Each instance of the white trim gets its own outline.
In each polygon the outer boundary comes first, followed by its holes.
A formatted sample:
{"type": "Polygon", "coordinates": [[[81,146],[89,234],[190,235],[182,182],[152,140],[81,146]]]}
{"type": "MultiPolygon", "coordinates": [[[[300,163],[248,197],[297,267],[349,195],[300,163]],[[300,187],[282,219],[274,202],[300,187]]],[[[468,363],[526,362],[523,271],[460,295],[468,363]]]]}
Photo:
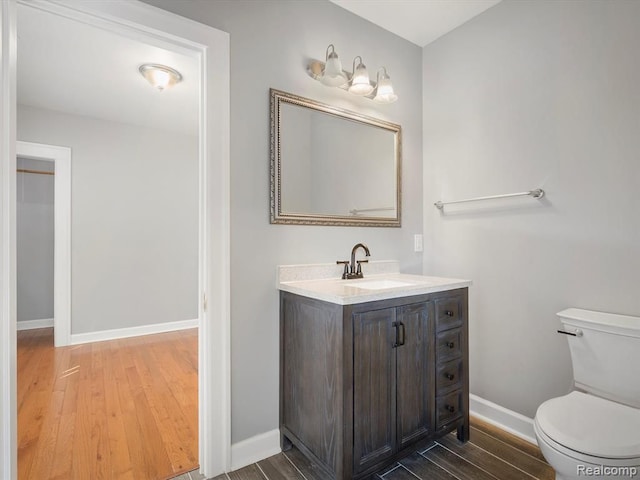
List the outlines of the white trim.
{"type": "Polygon", "coordinates": [[[269,457],[277,454],[281,452],[280,443],[280,432],[278,428],[258,435],[231,445],[231,470],[234,471],[269,457]]]}
{"type": "Polygon", "coordinates": [[[534,432],[532,419],[514,411],[508,409],[490,401],[470,393],[470,414],[480,419],[512,434],[532,444],[537,445],[534,432]]]}
{"type": "Polygon", "coordinates": [[[16,27],[17,9],[15,0],[1,0],[0,5],[0,180],[0,478],[10,480],[17,478],[17,439],[16,334],[16,211],[16,160],[15,151],[16,129],[16,84],[17,36],[16,27]]]}
{"type": "Polygon", "coordinates": [[[133,337],[181,330],[194,328],[198,328],[199,324],[198,319],[177,321],[123,328],[98,331],[76,334],[71,334],[71,344],[74,345],[133,337]]]}
{"type": "Polygon", "coordinates": [[[30,330],[34,329],[47,328],[54,327],[54,318],[49,318],[45,319],[23,320],[17,322],[17,331],[30,330]]]}
{"type": "MultiPolygon", "coordinates": [[[[137,1],[115,2],[108,0],[19,0],[21,4],[66,17],[155,45],[194,56],[201,63],[200,164],[200,180],[199,283],[199,299],[206,295],[209,307],[206,311],[199,300],[199,460],[201,473],[207,477],[213,477],[227,470],[231,461],[230,352],[230,167],[229,139],[230,97],[230,58],[228,33],[137,1]]],[[[1,478],[11,480],[17,477],[17,461],[15,317],[15,200],[10,196],[0,206],[1,297],[3,301],[0,312],[0,368],[2,373],[0,402],[0,458],[1,478]]],[[[0,185],[5,198],[8,192],[15,197],[15,130],[16,0],[2,0],[2,68],[0,134],[2,148],[0,185]]]]}
{"type": "Polygon", "coordinates": [[[31,142],[17,141],[16,146],[17,157],[34,159],[54,162],[55,167],[54,186],[54,344],[57,347],[70,345],[71,325],[71,149],[66,147],[35,143],[31,142]]]}
{"type": "Polygon", "coordinates": [[[228,470],[231,463],[231,388],[230,267],[230,116],[230,43],[229,34],[206,27],[209,34],[209,43],[218,48],[208,48],[203,56],[203,78],[205,105],[201,112],[200,133],[201,156],[208,160],[201,164],[200,187],[205,193],[201,198],[201,224],[205,227],[200,236],[201,265],[207,266],[200,269],[203,300],[199,302],[201,319],[199,340],[200,368],[209,374],[199,374],[200,437],[199,452],[201,472],[208,478],[228,470]],[[205,302],[209,307],[204,309],[205,302]]]}

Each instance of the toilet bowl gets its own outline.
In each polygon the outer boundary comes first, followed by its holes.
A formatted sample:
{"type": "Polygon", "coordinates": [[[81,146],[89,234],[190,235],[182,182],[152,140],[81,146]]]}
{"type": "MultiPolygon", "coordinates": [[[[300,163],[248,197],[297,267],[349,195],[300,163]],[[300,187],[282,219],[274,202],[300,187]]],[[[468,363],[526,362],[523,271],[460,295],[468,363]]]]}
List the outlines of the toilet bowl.
{"type": "Polygon", "coordinates": [[[640,479],[640,410],[592,395],[575,391],[567,395],[546,401],[538,409],[534,422],[534,430],[540,449],[551,466],[556,470],[556,480],[567,480],[591,478],[602,479],[640,479]]]}
{"type": "Polygon", "coordinates": [[[556,480],[601,479],[640,479],[640,318],[576,309],[568,309],[559,313],[563,328],[558,331],[568,337],[574,374],[574,384],[577,389],[566,395],[548,400],[539,406],[534,421],[534,431],[539,446],[544,456],[556,472],[556,480]]]}

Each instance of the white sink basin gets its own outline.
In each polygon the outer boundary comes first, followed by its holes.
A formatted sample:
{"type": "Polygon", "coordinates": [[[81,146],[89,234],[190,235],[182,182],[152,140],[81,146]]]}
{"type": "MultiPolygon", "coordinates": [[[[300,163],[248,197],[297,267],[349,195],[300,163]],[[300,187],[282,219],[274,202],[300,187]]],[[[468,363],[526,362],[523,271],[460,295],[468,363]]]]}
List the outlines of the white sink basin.
{"type": "Polygon", "coordinates": [[[349,280],[347,285],[363,289],[376,290],[392,288],[405,287],[413,285],[414,284],[395,280],[390,280],[387,279],[383,280],[366,280],[353,282],[349,280]]]}

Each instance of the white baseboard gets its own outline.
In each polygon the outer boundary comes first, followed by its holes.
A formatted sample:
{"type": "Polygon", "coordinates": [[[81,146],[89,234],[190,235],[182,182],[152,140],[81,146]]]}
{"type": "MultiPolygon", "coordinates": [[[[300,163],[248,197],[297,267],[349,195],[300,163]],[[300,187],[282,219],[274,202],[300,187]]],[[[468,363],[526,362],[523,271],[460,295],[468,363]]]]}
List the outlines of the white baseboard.
{"type": "Polygon", "coordinates": [[[16,322],[18,331],[23,330],[27,330],[54,327],[54,318],[48,318],[46,319],[24,320],[16,322]]]}
{"type": "Polygon", "coordinates": [[[198,319],[186,320],[162,323],[140,326],[116,329],[76,334],[71,334],[71,345],[118,339],[153,334],[162,333],[198,327],[199,323],[198,319]]]}
{"type": "Polygon", "coordinates": [[[517,436],[533,444],[537,444],[533,426],[533,420],[523,415],[513,411],[487,400],[470,393],[470,414],[482,420],[517,436]]]}
{"type": "Polygon", "coordinates": [[[281,452],[280,443],[280,433],[279,429],[275,429],[231,445],[231,470],[234,471],[264,459],[281,452]]]}

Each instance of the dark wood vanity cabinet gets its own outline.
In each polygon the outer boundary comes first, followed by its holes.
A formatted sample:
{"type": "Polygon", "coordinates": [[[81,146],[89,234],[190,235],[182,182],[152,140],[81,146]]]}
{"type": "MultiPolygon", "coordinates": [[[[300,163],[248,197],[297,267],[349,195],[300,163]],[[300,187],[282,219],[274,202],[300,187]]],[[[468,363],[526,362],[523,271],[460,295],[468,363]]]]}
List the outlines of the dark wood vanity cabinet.
{"type": "Polygon", "coordinates": [[[469,433],[468,405],[467,288],[343,306],[281,291],[280,423],[283,451],[293,444],[335,479],[363,479],[435,439],[457,428],[459,440],[466,441],[469,433]]]}

